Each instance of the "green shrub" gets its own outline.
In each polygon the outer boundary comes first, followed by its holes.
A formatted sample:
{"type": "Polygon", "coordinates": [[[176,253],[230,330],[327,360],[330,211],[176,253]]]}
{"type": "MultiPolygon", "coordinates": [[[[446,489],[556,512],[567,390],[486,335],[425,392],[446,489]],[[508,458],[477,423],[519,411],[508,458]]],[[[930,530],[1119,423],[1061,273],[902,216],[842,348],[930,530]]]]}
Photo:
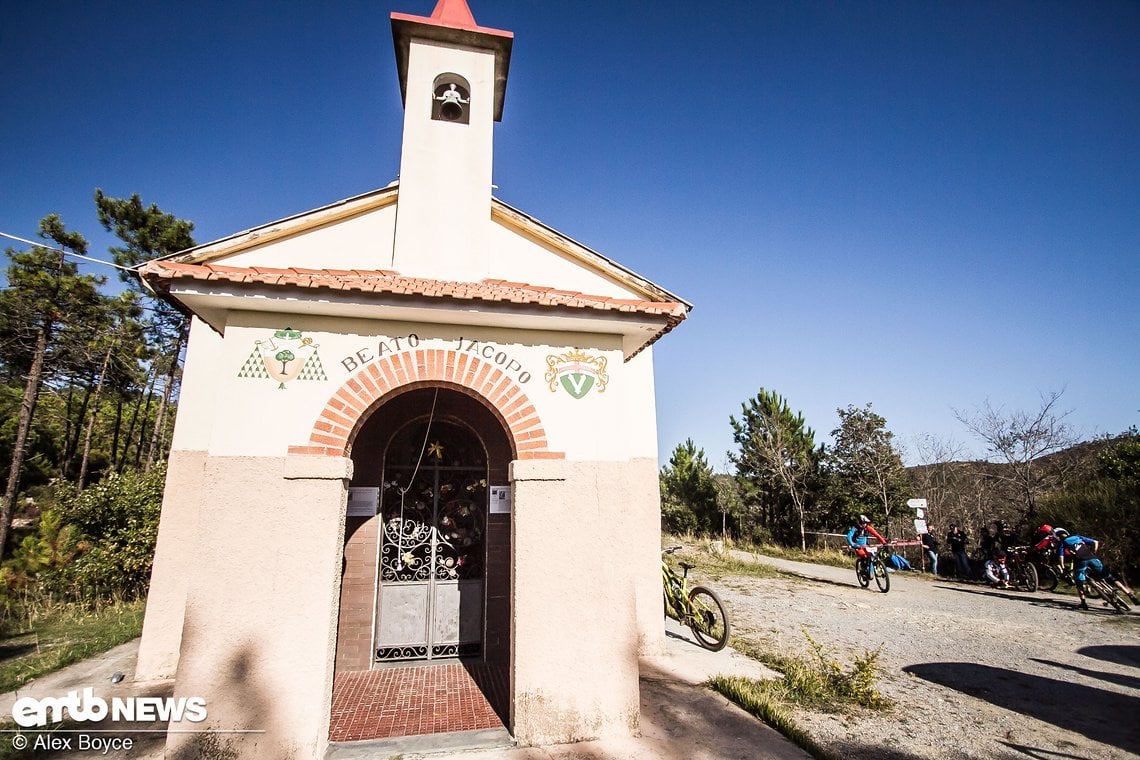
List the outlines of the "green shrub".
{"type": "Polygon", "coordinates": [[[891,700],[881,695],[874,685],[879,675],[878,661],[881,650],[864,650],[863,654],[854,656],[850,667],[846,667],[810,636],[806,629],[801,629],[808,643],[808,653],[804,656],[790,656],[773,653],[739,637],[733,642],[738,650],[781,673],[784,677],[769,688],[772,694],[787,702],[818,709],[833,710],[846,705],[856,705],[873,709],[885,709],[893,706],[891,700]]]}
{"type": "Polygon", "coordinates": [[[692,534],[697,532],[699,525],[699,521],[696,514],[686,505],[663,499],[661,506],[662,530],[672,534],[692,534]]]}
{"type": "Polygon", "coordinates": [[[780,685],[778,681],[759,680],[738,676],[729,676],[717,675],[708,682],[709,687],[736,703],[749,713],[761,719],[818,760],[834,760],[834,756],[817,743],[808,733],[797,725],[791,717],[779,696],[780,685]]]}
{"type": "MultiPolygon", "coordinates": [[[[145,595],[150,577],[166,468],[158,467],[146,473],[129,471],[120,475],[110,474],[98,483],[82,491],[69,484],[59,484],[54,491],[54,505],[49,513],[78,536],[74,558],[39,570],[37,579],[42,590],[51,596],[91,604],[120,599],[134,599],[145,595]]],[[[40,534],[45,534],[45,524],[41,518],[40,534]]]]}

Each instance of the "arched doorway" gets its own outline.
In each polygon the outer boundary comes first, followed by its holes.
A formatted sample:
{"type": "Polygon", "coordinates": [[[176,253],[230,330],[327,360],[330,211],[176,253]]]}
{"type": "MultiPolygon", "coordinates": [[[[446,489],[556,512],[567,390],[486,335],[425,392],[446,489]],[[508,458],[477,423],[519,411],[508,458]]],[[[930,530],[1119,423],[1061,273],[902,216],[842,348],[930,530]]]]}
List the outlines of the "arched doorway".
{"type": "Polygon", "coordinates": [[[330,740],[341,741],[502,727],[509,721],[510,701],[507,668],[510,658],[511,513],[490,510],[488,496],[492,487],[508,487],[509,466],[516,453],[502,418],[483,398],[466,389],[443,382],[408,387],[384,397],[367,413],[352,442],[353,475],[346,524],[330,740]],[[453,720],[447,706],[464,689],[480,716],[473,725],[470,715],[453,720]],[[366,515],[352,509],[352,495],[357,489],[372,495],[374,506],[366,515]],[[400,710],[384,702],[400,694],[400,710]],[[436,693],[451,695],[437,703],[436,693]]]}
{"type": "Polygon", "coordinates": [[[410,421],[394,433],[385,450],[380,495],[381,531],[375,643],[375,660],[383,662],[483,656],[485,559],[488,506],[487,456],[481,438],[465,424],[448,419],[437,419],[434,414],[410,421]]]}

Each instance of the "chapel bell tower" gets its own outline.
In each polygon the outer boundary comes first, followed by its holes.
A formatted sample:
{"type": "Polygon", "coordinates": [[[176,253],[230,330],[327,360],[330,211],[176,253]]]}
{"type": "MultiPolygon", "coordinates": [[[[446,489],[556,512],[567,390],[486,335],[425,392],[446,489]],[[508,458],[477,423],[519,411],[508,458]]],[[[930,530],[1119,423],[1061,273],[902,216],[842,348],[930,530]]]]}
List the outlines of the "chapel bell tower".
{"type": "Polygon", "coordinates": [[[392,12],[391,19],[399,79],[405,110],[401,158],[397,218],[391,266],[403,275],[476,282],[486,276],[486,234],[490,223],[493,139],[493,122],[501,120],[513,33],[478,26],[465,0],[439,0],[430,18],[392,12]]]}

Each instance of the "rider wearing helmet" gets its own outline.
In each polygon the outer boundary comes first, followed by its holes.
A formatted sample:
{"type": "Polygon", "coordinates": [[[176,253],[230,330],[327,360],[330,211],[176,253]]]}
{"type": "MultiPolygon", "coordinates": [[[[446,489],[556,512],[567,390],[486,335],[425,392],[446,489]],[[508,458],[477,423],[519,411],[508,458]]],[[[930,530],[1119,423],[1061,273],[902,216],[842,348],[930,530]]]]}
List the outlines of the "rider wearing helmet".
{"type": "Polygon", "coordinates": [[[1100,541],[1076,534],[1071,535],[1063,529],[1056,529],[1055,534],[1059,540],[1058,552],[1063,566],[1066,558],[1071,559],[1073,564],[1073,575],[1080,599],[1079,608],[1085,610],[1089,609],[1085,598],[1084,585],[1088,575],[1114,585],[1136,602],[1136,597],[1132,590],[1110,572],[1096,554],[1100,541]]]}
{"type": "Polygon", "coordinates": [[[869,557],[871,553],[867,548],[868,536],[874,536],[882,545],[889,542],[874,528],[869,517],[864,514],[860,514],[855,525],[848,530],[846,537],[849,548],[861,558],[869,557]]]}
{"type": "Polygon", "coordinates": [[[1032,548],[1034,552],[1053,553],[1056,549],[1056,545],[1059,540],[1054,533],[1054,528],[1048,524],[1044,524],[1038,528],[1035,536],[1036,542],[1032,548]]]}

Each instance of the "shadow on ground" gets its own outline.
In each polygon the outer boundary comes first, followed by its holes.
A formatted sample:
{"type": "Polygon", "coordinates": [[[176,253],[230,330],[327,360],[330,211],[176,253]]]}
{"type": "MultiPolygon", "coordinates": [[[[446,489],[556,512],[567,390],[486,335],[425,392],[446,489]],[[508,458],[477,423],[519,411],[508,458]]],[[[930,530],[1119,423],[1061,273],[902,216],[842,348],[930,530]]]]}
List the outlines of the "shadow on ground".
{"type": "MultiPolygon", "coordinates": [[[[959,586],[939,585],[938,588],[963,593],[1002,598],[1030,604],[1035,606],[1078,611],[1076,600],[1065,600],[1042,596],[1034,593],[1022,592],[1009,592],[992,589],[988,587],[979,587],[975,588],[959,586]]],[[[1093,613],[1100,612],[1113,615],[1118,614],[1109,608],[1100,609],[1094,605],[1089,612],[1093,613]]]]}
{"type": "Polygon", "coordinates": [[[924,679],[950,688],[1020,714],[1033,717],[1062,729],[1132,753],[1140,753],[1140,726],[1134,718],[1140,711],[1140,698],[1064,680],[1058,680],[975,663],[949,662],[920,664],[904,667],[903,671],[924,679]]]}
{"type": "Polygon", "coordinates": [[[1091,658],[1126,666],[1140,668],[1140,645],[1098,645],[1080,648],[1077,653],[1091,658]]]}
{"type": "MultiPolygon", "coordinates": [[[[630,753],[634,757],[653,757],[671,760],[686,760],[693,757],[764,757],[772,760],[806,758],[806,754],[777,732],[712,690],[678,682],[673,674],[643,663],[640,680],[641,700],[641,726],[640,753],[630,753]]],[[[573,746],[566,758],[613,758],[613,753],[590,754],[593,748],[589,744],[573,746]]]]}
{"type": "Polygon", "coordinates": [[[898,749],[883,746],[879,740],[869,739],[862,741],[843,741],[828,745],[827,749],[837,758],[861,758],[872,757],[876,760],[919,760],[920,756],[898,749]]]}
{"type": "Polygon", "coordinates": [[[1002,740],[997,742],[1034,760],[1084,760],[1084,756],[1076,755],[1064,752],[1028,746],[1002,740]]]}
{"type": "Polygon", "coordinates": [[[828,585],[846,588],[860,588],[855,578],[854,569],[851,570],[851,582],[839,581],[799,572],[781,569],[777,572],[782,576],[784,576],[813,583],[828,585]]]}
{"type": "Polygon", "coordinates": [[[0,661],[11,659],[35,650],[38,646],[32,642],[28,644],[12,644],[0,645],[0,661]]]}
{"type": "Polygon", "coordinates": [[[1105,671],[1094,670],[1046,659],[1029,658],[1033,661],[1053,667],[1080,674],[1092,679],[1105,681],[1129,688],[1140,690],[1140,677],[1105,671]]]}

